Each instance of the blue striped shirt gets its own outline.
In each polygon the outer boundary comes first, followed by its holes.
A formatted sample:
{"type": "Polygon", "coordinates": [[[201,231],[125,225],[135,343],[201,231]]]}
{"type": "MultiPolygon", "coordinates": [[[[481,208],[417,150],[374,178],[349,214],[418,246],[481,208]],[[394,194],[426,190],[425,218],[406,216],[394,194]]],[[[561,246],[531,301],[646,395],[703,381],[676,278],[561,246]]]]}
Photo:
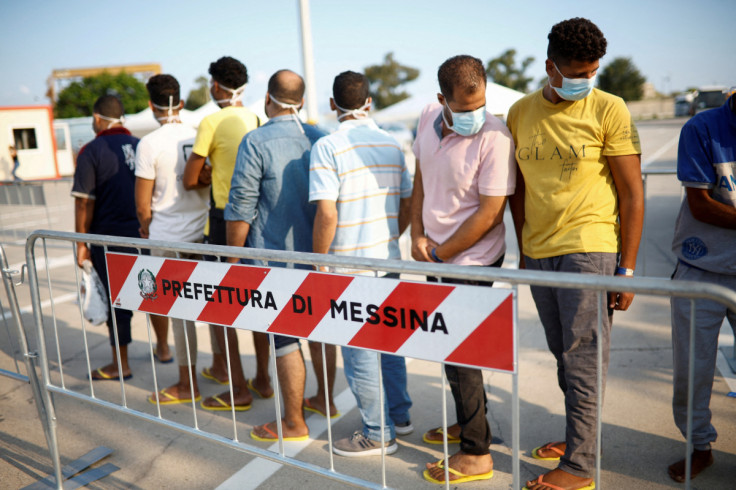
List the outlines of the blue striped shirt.
{"type": "Polygon", "coordinates": [[[400,253],[398,244],[399,232],[398,218],[400,198],[410,198],[412,190],[411,177],[407,169],[400,146],[393,137],[379,128],[372,119],[357,119],[343,122],[335,133],[322,138],[313,146],[310,161],[310,201],[328,200],[336,202],[338,217],[336,233],[330,248],[330,254],[389,259],[400,259],[400,253]]]}

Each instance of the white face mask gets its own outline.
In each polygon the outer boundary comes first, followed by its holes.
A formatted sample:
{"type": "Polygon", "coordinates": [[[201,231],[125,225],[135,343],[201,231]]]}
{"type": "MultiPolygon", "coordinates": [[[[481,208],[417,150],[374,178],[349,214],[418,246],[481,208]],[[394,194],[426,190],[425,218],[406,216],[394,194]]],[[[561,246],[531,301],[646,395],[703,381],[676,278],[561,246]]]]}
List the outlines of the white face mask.
{"type": "Polygon", "coordinates": [[[156,120],[160,122],[162,121],[166,121],[166,123],[181,123],[181,121],[178,114],[173,113],[174,108],[173,105],[173,97],[171,94],[169,97],[169,103],[168,107],[158,105],[152,102],[151,101],[151,105],[155,108],[162,111],[167,110],[167,116],[161,117],[155,117],[156,120]]]}
{"type": "Polygon", "coordinates": [[[300,104],[289,104],[279,101],[272,95],[268,94],[270,99],[274,104],[283,109],[287,109],[291,110],[291,114],[293,119],[298,126],[302,134],[305,133],[301,123],[298,117],[298,111],[300,107],[300,104]]]}
{"type": "Polygon", "coordinates": [[[367,98],[364,105],[359,108],[355,109],[346,109],[340,106],[335,102],[335,106],[344,113],[337,117],[337,120],[340,121],[346,117],[351,116],[355,117],[356,119],[367,118],[368,116],[367,110],[372,106],[367,98]]]}
{"type": "Polygon", "coordinates": [[[220,89],[230,92],[232,95],[230,99],[215,99],[213,95],[211,90],[214,86],[214,81],[210,79],[210,95],[212,99],[218,106],[222,103],[228,102],[233,105],[242,98],[242,97],[246,84],[244,84],[236,89],[232,89],[223,85],[218,82],[220,89]]]}

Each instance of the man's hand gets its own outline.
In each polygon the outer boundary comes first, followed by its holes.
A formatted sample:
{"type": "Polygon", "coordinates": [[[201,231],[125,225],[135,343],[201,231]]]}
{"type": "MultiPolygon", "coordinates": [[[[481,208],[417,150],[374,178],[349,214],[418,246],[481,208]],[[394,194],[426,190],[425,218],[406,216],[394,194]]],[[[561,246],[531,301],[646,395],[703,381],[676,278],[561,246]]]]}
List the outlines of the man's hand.
{"type": "Polygon", "coordinates": [[[197,183],[203,186],[207,186],[211,185],[212,181],[212,166],[205,164],[199,173],[197,183]]]}
{"type": "Polygon", "coordinates": [[[417,261],[430,262],[434,262],[430,255],[432,249],[440,245],[430,238],[424,236],[412,237],[412,257],[417,261]]]}
{"type": "Polygon", "coordinates": [[[86,243],[81,242],[77,242],[77,265],[81,268],[83,267],[83,263],[86,259],[91,261],[91,254],[89,249],[86,243]]]}
{"type": "Polygon", "coordinates": [[[632,303],[634,298],[634,293],[628,292],[608,292],[608,298],[609,302],[608,307],[612,309],[617,310],[626,311],[632,303]]]}

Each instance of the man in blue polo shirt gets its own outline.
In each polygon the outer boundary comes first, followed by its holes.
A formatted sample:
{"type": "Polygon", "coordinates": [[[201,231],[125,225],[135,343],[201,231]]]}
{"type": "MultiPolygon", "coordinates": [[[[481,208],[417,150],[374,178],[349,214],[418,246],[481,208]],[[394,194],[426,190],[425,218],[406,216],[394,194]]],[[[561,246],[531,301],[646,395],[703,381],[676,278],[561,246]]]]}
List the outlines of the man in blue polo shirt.
{"type": "MultiPolygon", "coordinates": [[[[700,113],[687,122],[681,132],[678,155],[678,178],[686,190],[686,198],[682,203],[674,234],[673,251],[679,259],[673,279],[712,283],[736,290],[736,161],[736,95],[732,95],[722,107],[700,113]]],[[[695,304],[695,365],[692,439],[694,450],[692,456],[692,478],[713,463],[711,443],[716,441],[717,433],[712,424],[709,406],[713,384],[719,334],[724,317],[728,318],[732,328],[736,329],[736,314],[723,305],[712,301],[698,300],[695,304]]],[[[691,301],[686,298],[671,298],[674,371],[674,385],[673,408],[675,424],[686,437],[691,301]]],[[[684,459],[669,466],[668,473],[675,481],[684,482],[686,475],[684,459]]]]}
{"type": "MultiPolygon", "coordinates": [[[[135,177],[135,151],[139,141],[123,125],[124,106],[116,96],[106,95],[97,99],[93,107],[93,129],[97,135],[95,139],[83,147],[78,155],[71,195],[75,198],[75,232],[138,238],[139,234],[134,197],[135,177]]],[[[125,380],[132,376],[128,362],[127,347],[131,340],[131,325],[132,311],[114,308],[121,364],[118,368],[113,318],[109,316],[107,322],[112,350],[112,363],[92,371],[92,380],[117,380],[121,372],[125,380]]],[[[104,251],[103,247],[77,242],[77,263],[81,268],[85,259],[91,261],[109,295],[104,251]]],[[[157,332],[158,339],[157,354],[159,359],[170,358],[165,332],[157,332]]],[[[122,251],[135,254],[135,250],[110,247],[109,251],[122,251]]]]}

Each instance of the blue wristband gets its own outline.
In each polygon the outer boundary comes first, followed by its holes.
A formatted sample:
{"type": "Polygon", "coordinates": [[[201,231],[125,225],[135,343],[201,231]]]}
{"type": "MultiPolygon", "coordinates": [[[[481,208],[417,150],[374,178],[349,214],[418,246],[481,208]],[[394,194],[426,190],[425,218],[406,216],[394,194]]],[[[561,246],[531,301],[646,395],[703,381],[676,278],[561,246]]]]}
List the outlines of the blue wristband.
{"type": "Polygon", "coordinates": [[[436,253],[436,248],[433,248],[431,251],[431,255],[432,257],[436,262],[443,263],[444,261],[439,258],[436,253]]]}
{"type": "Polygon", "coordinates": [[[620,275],[629,277],[634,276],[634,269],[629,269],[621,267],[617,267],[616,270],[615,275],[620,275]]]}

